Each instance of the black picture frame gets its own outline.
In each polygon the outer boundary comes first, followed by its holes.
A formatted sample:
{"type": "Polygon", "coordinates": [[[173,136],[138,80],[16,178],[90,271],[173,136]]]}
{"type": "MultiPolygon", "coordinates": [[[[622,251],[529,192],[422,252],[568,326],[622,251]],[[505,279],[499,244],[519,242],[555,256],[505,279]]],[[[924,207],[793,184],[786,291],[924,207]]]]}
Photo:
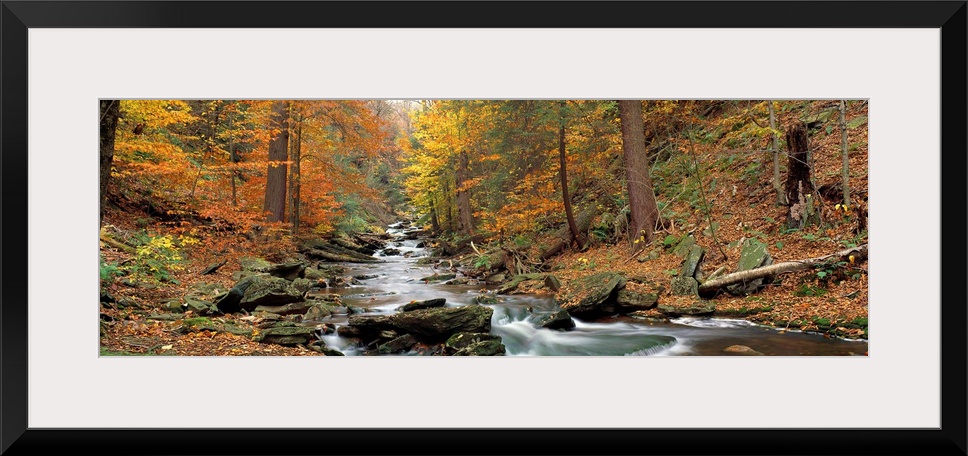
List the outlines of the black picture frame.
{"type": "Polygon", "coordinates": [[[966,310],[963,286],[966,278],[966,149],[966,0],[956,1],[831,1],[465,2],[159,1],[3,1],[0,22],[2,26],[2,69],[0,110],[2,157],[2,287],[0,348],[1,454],[8,454],[247,454],[737,454],[966,455],[966,310]],[[412,428],[384,429],[149,429],[129,430],[36,429],[27,427],[27,236],[27,32],[29,28],[118,27],[404,27],[579,27],[743,27],[941,28],[942,150],[942,308],[941,427],[937,429],[439,429],[412,428]]]}

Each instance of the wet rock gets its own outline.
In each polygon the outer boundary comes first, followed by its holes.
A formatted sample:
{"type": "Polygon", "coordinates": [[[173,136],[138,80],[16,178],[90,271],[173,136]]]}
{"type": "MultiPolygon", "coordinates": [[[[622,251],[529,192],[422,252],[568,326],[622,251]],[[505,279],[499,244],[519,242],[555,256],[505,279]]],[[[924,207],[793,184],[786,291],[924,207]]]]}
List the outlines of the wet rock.
{"type": "Polygon", "coordinates": [[[481,333],[461,332],[449,337],[444,344],[445,352],[449,354],[453,354],[463,349],[485,341],[494,341],[501,342],[500,336],[487,333],[481,333]]]}
{"type": "Polygon", "coordinates": [[[354,274],[353,279],[360,280],[368,280],[377,278],[380,276],[377,274],[358,274],[360,275],[355,275],[354,274]]]}
{"type": "Polygon", "coordinates": [[[324,341],[320,340],[315,340],[317,341],[310,342],[307,348],[327,356],[344,356],[344,354],[338,350],[327,346],[324,341]]]}
{"type": "Polygon", "coordinates": [[[498,298],[492,295],[488,294],[480,294],[475,296],[473,300],[476,304],[495,304],[499,302],[498,298]]]}
{"type": "Polygon", "coordinates": [[[349,325],[357,328],[365,334],[374,334],[384,330],[394,330],[400,333],[408,333],[414,335],[418,340],[434,342],[445,340],[456,332],[489,332],[491,328],[491,317],[493,313],[492,308],[481,306],[463,306],[461,307],[442,307],[416,310],[390,315],[355,315],[349,317],[349,325]]]}
{"type": "MultiPolygon", "coordinates": [[[[749,239],[744,242],[736,272],[744,271],[768,265],[773,264],[773,259],[767,250],[767,245],[755,239],[749,239]]],[[[742,283],[727,286],[726,289],[730,294],[737,296],[746,296],[760,290],[767,282],[765,278],[760,278],[742,283]]]]}
{"type": "Polygon", "coordinates": [[[605,311],[601,308],[614,303],[614,298],[617,291],[625,286],[626,280],[622,275],[611,272],[603,272],[572,281],[567,291],[563,290],[556,297],[562,308],[572,315],[590,314],[605,311]]]}
{"type": "Polygon", "coordinates": [[[364,335],[365,331],[359,327],[355,326],[341,326],[337,328],[336,333],[341,337],[348,338],[352,338],[359,339],[364,335]]]}
{"type": "Polygon", "coordinates": [[[683,306],[660,305],[656,308],[665,315],[674,317],[686,315],[688,316],[707,315],[712,314],[715,310],[715,305],[714,301],[698,300],[689,305],[683,306]]]}
{"type": "Polygon", "coordinates": [[[456,278],[456,274],[436,274],[436,273],[432,275],[424,277],[418,280],[426,283],[439,282],[450,280],[456,278]]]}
{"type": "Polygon", "coordinates": [[[383,344],[378,347],[378,352],[382,354],[391,354],[402,353],[410,350],[418,342],[411,334],[405,334],[405,335],[397,337],[383,344]]]}
{"type": "Polygon", "coordinates": [[[438,298],[434,299],[418,301],[413,301],[400,307],[399,310],[402,311],[410,311],[438,307],[443,307],[446,302],[446,298],[438,298]]]}
{"type": "Polygon", "coordinates": [[[536,326],[549,329],[560,330],[567,330],[572,329],[576,326],[572,318],[566,310],[560,310],[553,313],[540,315],[535,318],[534,322],[536,326]]]}
{"type": "Polygon", "coordinates": [[[763,353],[757,351],[747,346],[741,345],[731,345],[731,346],[724,348],[723,352],[735,355],[756,356],[763,356],[763,353]]]}
{"type": "Polygon", "coordinates": [[[455,352],[452,356],[502,356],[506,354],[506,348],[500,340],[485,340],[470,345],[455,352]]]}
{"type": "Polygon", "coordinates": [[[388,249],[384,249],[381,253],[382,256],[395,256],[400,255],[401,251],[399,249],[393,248],[386,248],[388,249]]]}
{"type": "Polygon", "coordinates": [[[671,294],[678,296],[698,296],[698,281],[692,277],[676,277],[672,279],[671,286],[671,294]]]}
{"type": "Polygon", "coordinates": [[[447,281],[442,284],[447,285],[465,285],[469,283],[470,281],[468,278],[464,277],[459,277],[447,281]]]}
{"type": "Polygon", "coordinates": [[[304,320],[320,320],[329,317],[333,314],[332,308],[330,306],[320,302],[308,301],[311,304],[309,308],[303,316],[304,320]]]}
{"type": "Polygon", "coordinates": [[[631,312],[645,310],[655,307],[657,305],[658,297],[656,294],[646,293],[641,293],[625,289],[617,291],[616,302],[619,308],[623,312],[631,312]]]}

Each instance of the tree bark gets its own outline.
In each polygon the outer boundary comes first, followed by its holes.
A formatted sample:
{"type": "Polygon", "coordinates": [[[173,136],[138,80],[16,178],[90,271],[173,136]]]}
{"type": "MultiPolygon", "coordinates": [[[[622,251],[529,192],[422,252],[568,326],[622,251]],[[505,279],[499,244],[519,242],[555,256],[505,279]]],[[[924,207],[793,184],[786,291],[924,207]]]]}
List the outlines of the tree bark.
{"type": "Polygon", "coordinates": [[[240,160],[240,158],[235,150],[235,146],[234,117],[230,111],[228,119],[229,123],[229,142],[228,146],[229,158],[231,165],[231,184],[232,206],[237,208],[237,185],[236,180],[238,172],[235,166],[240,160]]]}
{"type": "Polygon", "coordinates": [[[466,150],[461,150],[458,157],[458,166],[455,185],[456,189],[457,206],[461,232],[468,236],[473,236],[475,230],[474,223],[474,219],[471,207],[470,193],[469,188],[462,188],[468,177],[469,160],[466,150]]]}
{"type": "Polygon", "coordinates": [[[99,203],[99,225],[103,219],[103,215],[108,186],[110,181],[113,159],[115,144],[116,129],[120,115],[120,100],[100,100],[99,104],[100,132],[99,203]]]}
{"type": "Polygon", "coordinates": [[[762,278],[772,277],[779,274],[816,268],[827,264],[828,260],[847,261],[850,256],[854,256],[854,263],[865,261],[868,254],[868,245],[865,244],[854,248],[844,250],[824,256],[779,263],[730,274],[706,281],[699,286],[698,290],[701,295],[709,296],[709,294],[729,285],[762,278]]]}
{"type": "Polygon", "coordinates": [[[768,100],[769,120],[771,132],[773,167],[773,185],[777,195],[777,204],[783,206],[789,205],[788,201],[781,182],[778,139],[776,132],[776,121],[775,110],[773,106],[773,100],[768,100]]]}
{"type": "Polygon", "coordinates": [[[281,222],[286,220],[286,192],[287,166],[289,133],[288,128],[288,102],[282,101],[273,102],[270,124],[270,128],[279,131],[272,136],[269,142],[268,157],[269,161],[267,175],[264,209],[267,213],[267,222],[281,222]]]}
{"type": "Polygon", "coordinates": [[[629,241],[633,253],[645,247],[652,240],[659,215],[650,177],[643,130],[642,110],[641,101],[637,100],[619,100],[618,104],[621,123],[622,138],[631,218],[629,228],[629,241]]]}
{"type": "Polygon", "coordinates": [[[843,203],[850,208],[851,203],[850,199],[849,184],[849,176],[848,137],[848,132],[845,118],[846,116],[846,105],[844,100],[840,100],[839,105],[839,120],[842,136],[842,176],[843,198],[843,203]]]}
{"type": "Polygon", "coordinates": [[[786,131],[786,138],[789,156],[786,189],[787,198],[790,205],[790,209],[787,221],[787,227],[801,229],[808,225],[819,223],[819,213],[815,209],[816,191],[812,182],[812,170],[808,161],[809,148],[808,137],[808,126],[803,122],[797,122],[786,131]]]}
{"type": "Polygon", "coordinates": [[[291,165],[290,169],[289,188],[290,211],[289,216],[289,220],[293,234],[297,234],[299,229],[301,177],[300,171],[302,118],[298,122],[293,146],[291,150],[290,159],[291,165]]]}
{"type": "Polygon", "coordinates": [[[567,168],[566,159],[565,136],[565,130],[564,125],[561,125],[559,131],[559,152],[560,178],[562,189],[564,207],[568,224],[572,236],[572,240],[581,250],[582,244],[579,238],[579,232],[574,217],[568,190],[567,168]]]}

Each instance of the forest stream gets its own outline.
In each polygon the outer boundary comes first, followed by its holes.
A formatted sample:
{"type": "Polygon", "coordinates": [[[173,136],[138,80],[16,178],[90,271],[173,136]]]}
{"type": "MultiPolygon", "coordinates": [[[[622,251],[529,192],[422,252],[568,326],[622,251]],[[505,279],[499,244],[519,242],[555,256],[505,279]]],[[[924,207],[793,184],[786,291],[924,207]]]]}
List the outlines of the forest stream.
{"type": "MultiPolygon", "coordinates": [[[[748,347],[764,355],[781,356],[818,356],[863,355],[868,351],[868,341],[843,339],[792,330],[783,330],[762,326],[740,319],[683,317],[664,322],[656,322],[624,316],[615,316],[593,321],[583,321],[574,317],[575,328],[567,331],[542,328],[534,324],[535,318],[559,310],[552,295],[494,295],[497,286],[483,285],[455,285],[440,283],[426,283],[420,279],[434,274],[456,273],[432,264],[418,264],[418,260],[428,256],[428,250],[419,246],[425,241],[408,236],[408,229],[396,224],[386,230],[392,237],[386,248],[375,255],[385,262],[372,264],[344,264],[346,275],[358,277],[357,285],[321,290],[317,294],[338,293],[344,305],[365,310],[364,315],[389,315],[397,312],[399,307],[407,302],[446,298],[445,308],[473,305],[479,295],[486,293],[498,299],[496,304],[482,304],[494,310],[491,322],[491,334],[500,336],[509,356],[612,356],[635,355],[658,356],[722,356],[726,347],[737,345],[748,347]]],[[[361,355],[367,352],[357,344],[335,334],[322,336],[327,345],[347,355],[361,355]]],[[[347,325],[347,316],[333,316],[326,322],[341,326],[347,325]]],[[[403,355],[421,354],[415,350],[410,350],[403,355]]]]}

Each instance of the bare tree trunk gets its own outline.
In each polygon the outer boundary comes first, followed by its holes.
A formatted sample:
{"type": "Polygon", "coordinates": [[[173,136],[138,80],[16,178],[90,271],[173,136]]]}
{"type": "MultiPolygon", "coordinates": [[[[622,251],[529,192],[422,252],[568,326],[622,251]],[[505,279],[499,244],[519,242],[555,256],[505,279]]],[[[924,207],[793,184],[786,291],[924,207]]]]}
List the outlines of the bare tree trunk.
{"type": "Polygon", "coordinates": [[[301,153],[301,142],[302,120],[300,117],[297,124],[296,137],[291,152],[290,161],[291,163],[289,184],[290,206],[289,220],[293,234],[297,234],[299,229],[300,205],[301,175],[300,167],[301,153]]]}
{"type": "Polygon", "coordinates": [[[469,159],[466,150],[461,150],[458,159],[458,167],[456,177],[456,193],[458,214],[460,223],[460,229],[465,235],[472,236],[475,230],[474,223],[474,219],[471,207],[470,192],[470,188],[463,188],[463,184],[468,180],[469,168],[468,163],[469,159]]]}
{"type": "Polygon", "coordinates": [[[854,248],[844,250],[824,256],[779,263],[730,274],[706,281],[700,285],[698,290],[700,294],[708,296],[710,292],[720,289],[726,286],[762,278],[772,277],[779,274],[810,269],[822,266],[828,263],[828,260],[835,259],[839,261],[848,261],[852,255],[854,263],[866,260],[868,253],[868,245],[865,244],[854,248]]]}
{"type": "Polygon", "coordinates": [[[231,165],[231,181],[232,203],[233,207],[237,207],[237,186],[236,182],[237,170],[235,166],[239,161],[239,157],[235,151],[234,145],[235,146],[234,118],[230,111],[229,120],[229,142],[228,146],[229,158],[231,165]]]}
{"type": "Polygon", "coordinates": [[[115,144],[116,129],[120,115],[120,100],[100,100],[99,105],[100,142],[99,193],[99,226],[103,219],[103,215],[108,186],[110,181],[115,144]]]}
{"type": "Polygon", "coordinates": [[[631,220],[629,230],[629,239],[633,253],[643,248],[652,240],[659,215],[650,177],[644,139],[641,100],[619,100],[618,103],[621,126],[631,220]]]}
{"type": "Polygon", "coordinates": [[[773,165],[773,185],[777,195],[777,205],[785,206],[789,204],[785,194],[781,183],[779,154],[778,137],[776,134],[776,125],[775,110],[773,104],[773,100],[768,100],[769,118],[771,132],[773,165]]]}
{"type": "Polygon", "coordinates": [[[432,201],[431,205],[430,216],[432,227],[433,232],[436,234],[440,232],[440,223],[436,208],[436,202],[432,201]]]}
{"type": "Polygon", "coordinates": [[[819,213],[814,207],[816,191],[813,185],[811,168],[808,161],[809,148],[808,137],[808,128],[804,122],[798,122],[786,132],[786,138],[789,156],[786,190],[787,197],[790,204],[790,210],[787,221],[787,227],[801,229],[808,225],[820,223],[819,213]]]}
{"type": "Polygon", "coordinates": [[[840,100],[839,107],[840,118],[839,119],[842,136],[842,175],[843,201],[846,206],[850,207],[851,203],[850,199],[849,184],[849,176],[848,137],[848,132],[846,122],[846,104],[844,100],[840,100]]]}
{"type": "Polygon", "coordinates": [[[267,222],[281,222],[286,220],[286,192],[287,165],[289,133],[288,128],[288,101],[277,101],[273,103],[270,124],[271,129],[278,130],[277,134],[272,135],[269,144],[268,156],[269,162],[268,166],[264,209],[267,213],[267,222]]]}
{"type": "Polygon", "coordinates": [[[566,161],[565,134],[565,129],[563,123],[559,130],[559,149],[560,177],[562,189],[564,206],[568,224],[572,237],[573,242],[581,249],[582,245],[574,217],[571,203],[568,191],[567,166],[566,161]]]}

